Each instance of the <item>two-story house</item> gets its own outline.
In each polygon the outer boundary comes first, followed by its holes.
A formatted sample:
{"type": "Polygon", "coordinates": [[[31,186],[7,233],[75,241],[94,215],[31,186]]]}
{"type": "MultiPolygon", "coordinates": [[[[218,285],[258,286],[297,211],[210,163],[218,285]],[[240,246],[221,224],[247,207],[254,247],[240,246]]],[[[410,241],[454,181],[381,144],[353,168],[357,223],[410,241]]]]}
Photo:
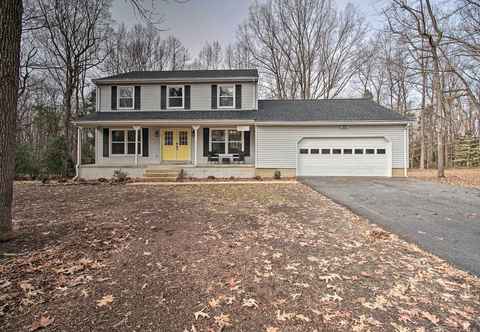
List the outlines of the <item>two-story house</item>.
{"type": "Polygon", "coordinates": [[[195,177],[237,177],[272,176],[277,169],[284,176],[405,176],[408,163],[408,120],[368,99],[298,100],[258,100],[258,70],[196,70],[192,71],[155,71],[133,72],[96,79],[96,112],[81,118],[76,124],[79,129],[79,145],[81,141],[82,128],[95,128],[95,164],[77,166],[78,176],[87,179],[112,176],[115,169],[121,169],[133,177],[154,176],[173,170],[183,169],[185,175],[195,177]]]}

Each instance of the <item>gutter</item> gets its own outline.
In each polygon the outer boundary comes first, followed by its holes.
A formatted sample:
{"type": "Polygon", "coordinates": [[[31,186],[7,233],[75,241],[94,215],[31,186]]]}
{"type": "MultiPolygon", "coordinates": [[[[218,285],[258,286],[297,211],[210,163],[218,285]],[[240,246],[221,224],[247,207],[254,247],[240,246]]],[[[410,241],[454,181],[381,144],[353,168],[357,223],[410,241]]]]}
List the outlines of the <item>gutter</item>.
{"type": "Polygon", "coordinates": [[[154,78],[149,79],[147,78],[135,78],[113,79],[92,79],[93,83],[98,85],[107,84],[118,84],[141,83],[151,84],[158,83],[202,83],[200,82],[208,83],[215,82],[213,83],[230,82],[258,82],[258,77],[209,77],[203,78],[188,77],[184,78],[166,78],[162,79],[154,78]]]}
{"type": "Polygon", "coordinates": [[[351,125],[407,125],[411,122],[407,120],[393,121],[375,121],[369,120],[371,121],[255,121],[256,126],[317,126],[346,125],[344,126],[351,125]]]}
{"type": "Polygon", "coordinates": [[[103,121],[99,120],[95,121],[74,121],[73,124],[78,126],[85,125],[124,125],[158,125],[165,124],[169,125],[176,124],[184,125],[199,124],[199,125],[206,124],[210,125],[233,124],[239,125],[243,124],[248,125],[253,125],[256,123],[252,120],[234,120],[236,119],[228,120],[197,120],[193,119],[189,120],[150,120],[146,119],[144,120],[109,120],[103,121]]]}

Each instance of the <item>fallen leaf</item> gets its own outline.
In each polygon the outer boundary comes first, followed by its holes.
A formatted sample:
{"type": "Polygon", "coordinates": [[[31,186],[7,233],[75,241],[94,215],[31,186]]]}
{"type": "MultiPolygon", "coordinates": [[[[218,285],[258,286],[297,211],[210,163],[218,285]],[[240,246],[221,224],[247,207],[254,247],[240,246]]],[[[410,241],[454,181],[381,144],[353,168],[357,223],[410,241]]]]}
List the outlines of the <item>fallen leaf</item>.
{"type": "Polygon", "coordinates": [[[207,307],[203,308],[202,310],[195,312],[194,313],[195,320],[198,320],[199,316],[201,318],[210,318],[209,314],[208,314],[202,311],[207,307]]]}
{"type": "Polygon", "coordinates": [[[105,295],[102,299],[98,300],[97,301],[97,306],[100,307],[105,306],[112,303],[114,298],[113,295],[105,295]]]}
{"type": "Polygon", "coordinates": [[[434,324],[437,325],[437,323],[441,320],[438,317],[428,312],[423,311],[422,314],[423,318],[424,317],[434,324]]]}
{"type": "Polygon", "coordinates": [[[244,299],[242,305],[242,306],[247,307],[253,307],[258,308],[258,304],[256,300],[252,298],[248,298],[250,299],[244,299]]]}
{"type": "Polygon", "coordinates": [[[266,328],[266,332],[280,332],[280,331],[278,328],[274,327],[270,327],[272,326],[266,328]]]}
{"type": "Polygon", "coordinates": [[[281,312],[279,309],[277,312],[277,320],[282,321],[290,320],[291,319],[294,317],[295,317],[295,313],[291,313],[281,312]]]}
{"type": "Polygon", "coordinates": [[[227,327],[232,325],[231,322],[230,316],[227,314],[223,314],[223,313],[219,315],[214,317],[215,322],[221,327],[227,327]]]}
{"type": "Polygon", "coordinates": [[[41,316],[39,320],[33,322],[33,323],[30,328],[30,331],[35,331],[46,327],[50,325],[54,322],[54,318],[47,317],[43,316],[41,316]]]}
{"type": "Polygon", "coordinates": [[[307,317],[302,314],[296,314],[295,318],[306,322],[310,322],[311,319],[307,317]]]}

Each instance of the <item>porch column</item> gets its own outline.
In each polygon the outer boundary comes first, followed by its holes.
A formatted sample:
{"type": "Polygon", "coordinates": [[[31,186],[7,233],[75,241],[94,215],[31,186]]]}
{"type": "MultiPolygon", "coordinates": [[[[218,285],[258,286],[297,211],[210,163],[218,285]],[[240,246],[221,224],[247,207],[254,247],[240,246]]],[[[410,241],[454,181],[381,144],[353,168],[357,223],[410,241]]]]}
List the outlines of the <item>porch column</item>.
{"type": "Polygon", "coordinates": [[[77,127],[77,153],[76,172],[76,176],[78,179],[79,175],[79,169],[81,165],[81,143],[82,131],[82,127],[77,127]]]}
{"type": "Polygon", "coordinates": [[[198,143],[198,129],[201,127],[197,125],[192,126],[192,127],[194,131],[194,140],[195,138],[194,147],[194,165],[197,166],[197,162],[198,158],[197,159],[198,143]]]}
{"type": "Polygon", "coordinates": [[[135,131],[135,166],[138,167],[138,130],[141,128],[137,126],[134,126],[133,128],[135,131]]]}

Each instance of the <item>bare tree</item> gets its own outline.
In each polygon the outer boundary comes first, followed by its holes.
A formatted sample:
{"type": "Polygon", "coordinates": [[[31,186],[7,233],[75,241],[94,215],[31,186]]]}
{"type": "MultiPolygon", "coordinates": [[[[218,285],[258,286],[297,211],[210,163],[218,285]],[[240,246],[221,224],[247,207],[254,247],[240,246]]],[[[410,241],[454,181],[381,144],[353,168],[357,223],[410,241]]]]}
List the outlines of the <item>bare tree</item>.
{"type": "Polygon", "coordinates": [[[76,91],[78,92],[83,75],[89,68],[93,68],[104,60],[97,57],[102,46],[101,41],[105,38],[105,26],[108,22],[110,4],[110,0],[74,0],[70,1],[52,0],[37,0],[36,4],[39,14],[38,23],[44,27],[38,34],[39,45],[43,51],[43,64],[55,80],[60,83],[63,90],[63,113],[65,148],[64,156],[65,160],[65,175],[68,171],[68,164],[71,157],[73,148],[71,127],[72,115],[72,108],[76,91]]]}
{"type": "Polygon", "coordinates": [[[192,65],[193,68],[198,69],[204,69],[211,70],[220,69],[222,66],[223,60],[222,47],[218,41],[213,41],[212,43],[206,42],[203,47],[200,51],[197,58],[192,65]]]}
{"type": "Polygon", "coordinates": [[[256,2],[250,9],[250,14],[248,20],[239,30],[239,41],[244,48],[249,51],[252,57],[270,84],[271,96],[279,98],[333,98],[339,95],[349,83],[358,69],[357,52],[360,48],[364,39],[366,28],[361,17],[353,6],[347,5],[344,10],[338,11],[330,0],[303,0],[299,1],[287,0],[281,0],[262,3],[256,2]]]}

